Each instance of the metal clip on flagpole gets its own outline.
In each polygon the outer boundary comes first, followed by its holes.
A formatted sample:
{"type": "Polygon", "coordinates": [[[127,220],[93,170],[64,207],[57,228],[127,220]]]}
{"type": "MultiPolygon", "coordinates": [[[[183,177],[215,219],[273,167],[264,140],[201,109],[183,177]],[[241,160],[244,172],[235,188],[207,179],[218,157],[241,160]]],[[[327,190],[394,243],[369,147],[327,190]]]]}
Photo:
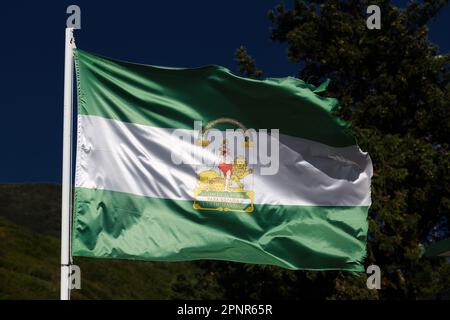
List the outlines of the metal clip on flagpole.
{"type": "Polygon", "coordinates": [[[72,191],[72,144],[73,90],[74,63],[73,50],[75,47],[75,41],[73,35],[73,28],[66,28],[65,35],[65,56],[64,79],[64,116],[63,139],[63,158],[62,181],[61,238],[61,259],[60,300],[69,300],[71,287],[71,265],[72,261],[71,254],[71,225],[72,191]]]}

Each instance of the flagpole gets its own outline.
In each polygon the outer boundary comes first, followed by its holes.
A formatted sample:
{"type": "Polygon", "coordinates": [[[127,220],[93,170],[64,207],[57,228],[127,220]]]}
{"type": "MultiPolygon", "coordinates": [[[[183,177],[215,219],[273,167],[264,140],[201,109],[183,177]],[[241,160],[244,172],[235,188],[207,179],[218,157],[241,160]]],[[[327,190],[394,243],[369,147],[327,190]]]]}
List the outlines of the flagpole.
{"type": "Polygon", "coordinates": [[[73,51],[75,44],[73,34],[73,28],[66,28],[65,35],[65,55],[64,78],[64,109],[63,142],[62,189],[61,227],[61,267],[60,290],[60,300],[69,300],[70,296],[71,250],[70,251],[71,226],[72,178],[72,128],[73,106],[73,74],[74,64],[73,51]]]}

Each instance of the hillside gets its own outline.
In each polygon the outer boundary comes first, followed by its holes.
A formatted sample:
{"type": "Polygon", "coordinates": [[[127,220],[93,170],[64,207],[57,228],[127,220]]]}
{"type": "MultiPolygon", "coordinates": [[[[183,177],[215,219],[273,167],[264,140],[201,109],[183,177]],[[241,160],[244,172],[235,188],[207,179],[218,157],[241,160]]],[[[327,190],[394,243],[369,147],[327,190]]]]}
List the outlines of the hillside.
{"type": "MultiPolygon", "coordinates": [[[[38,184],[11,185],[0,185],[0,299],[59,299],[59,267],[60,247],[59,243],[60,205],[60,187],[56,185],[38,184]]],[[[80,258],[75,258],[75,264],[80,266],[82,274],[82,290],[73,290],[72,299],[145,299],[200,298],[217,297],[218,293],[210,290],[204,294],[193,287],[203,278],[204,271],[194,263],[158,263],[134,261],[107,260],[80,258]],[[188,283],[185,279],[190,279],[188,283]]]]}

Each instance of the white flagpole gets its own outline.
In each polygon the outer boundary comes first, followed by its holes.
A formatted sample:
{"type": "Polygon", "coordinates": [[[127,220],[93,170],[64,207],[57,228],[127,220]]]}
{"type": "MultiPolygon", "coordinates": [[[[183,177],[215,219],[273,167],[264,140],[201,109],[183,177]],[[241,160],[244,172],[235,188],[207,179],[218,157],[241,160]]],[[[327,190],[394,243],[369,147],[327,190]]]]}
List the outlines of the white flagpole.
{"type": "Polygon", "coordinates": [[[65,56],[64,79],[64,116],[63,139],[63,158],[62,181],[61,238],[61,268],[60,291],[60,300],[69,300],[70,296],[71,250],[70,251],[71,233],[71,226],[72,178],[72,128],[73,106],[73,74],[74,64],[73,51],[75,44],[73,34],[73,28],[66,28],[65,35],[65,56]]]}

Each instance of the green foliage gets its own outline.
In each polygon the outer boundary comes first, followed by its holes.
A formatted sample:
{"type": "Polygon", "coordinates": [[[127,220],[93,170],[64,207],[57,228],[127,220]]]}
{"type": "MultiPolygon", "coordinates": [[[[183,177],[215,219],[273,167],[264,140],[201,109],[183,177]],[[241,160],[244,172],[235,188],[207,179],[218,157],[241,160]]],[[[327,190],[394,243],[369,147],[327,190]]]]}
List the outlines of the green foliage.
{"type": "MultiPolygon", "coordinates": [[[[388,1],[332,0],[327,1],[294,1],[293,7],[289,9],[282,4],[268,14],[272,24],[272,40],[288,44],[288,57],[292,62],[301,63],[300,78],[320,82],[327,78],[332,80],[327,94],[341,101],[339,115],[352,123],[352,129],[362,149],[370,153],[374,166],[374,176],[372,182],[372,205],[369,215],[369,233],[367,265],[374,263],[381,267],[383,274],[383,290],[369,293],[365,286],[365,275],[358,277],[340,273],[319,274],[309,279],[306,272],[294,272],[264,267],[246,273],[249,283],[258,283],[245,289],[252,292],[259,292],[258,297],[302,297],[302,289],[310,293],[309,298],[360,299],[418,298],[433,295],[450,286],[449,264],[443,259],[422,258],[422,245],[449,235],[450,223],[450,54],[438,54],[438,49],[428,41],[427,24],[449,0],[412,2],[405,11],[396,8],[388,1]],[[365,9],[371,4],[378,4],[382,10],[382,30],[367,30],[365,9]],[[273,287],[284,287],[265,293],[261,288],[262,279],[273,287]],[[310,291],[310,286],[319,286],[322,290],[310,291]]],[[[247,267],[230,269],[221,275],[225,283],[247,267]]],[[[235,292],[245,290],[238,283],[235,292]]],[[[245,64],[247,60],[241,56],[238,61],[245,64]]]]}
{"type": "Polygon", "coordinates": [[[239,71],[248,77],[257,78],[258,78],[262,76],[262,71],[256,68],[256,65],[254,60],[248,53],[245,47],[241,46],[241,47],[237,49],[235,55],[235,59],[239,67],[239,71]]]}
{"type": "Polygon", "coordinates": [[[59,258],[59,244],[56,238],[43,235],[37,235],[16,224],[10,222],[3,217],[0,217],[0,299],[17,299],[26,298],[30,299],[49,298],[57,298],[59,289],[59,277],[58,272],[59,258]]]}

